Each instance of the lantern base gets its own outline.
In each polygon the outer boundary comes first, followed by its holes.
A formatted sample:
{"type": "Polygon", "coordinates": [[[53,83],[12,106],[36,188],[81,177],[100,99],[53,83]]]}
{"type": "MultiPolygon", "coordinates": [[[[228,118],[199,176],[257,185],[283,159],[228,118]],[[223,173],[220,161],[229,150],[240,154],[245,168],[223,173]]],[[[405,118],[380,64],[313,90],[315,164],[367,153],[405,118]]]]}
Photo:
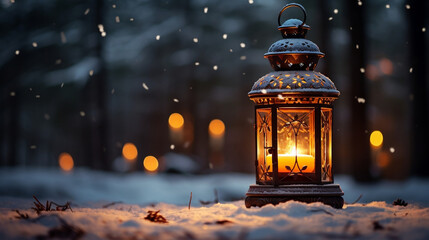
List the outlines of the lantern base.
{"type": "Polygon", "coordinates": [[[339,185],[337,184],[316,185],[312,184],[295,184],[293,185],[282,185],[278,187],[275,187],[271,185],[250,185],[248,192],[246,194],[245,204],[247,208],[253,207],[261,207],[268,204],[276,205],[280,203],[292,200],[308,203],[316,202],[320,202],[338,209],[342,208],[344,204],[344,200],[342,197],[344,194],[339,185]]]}

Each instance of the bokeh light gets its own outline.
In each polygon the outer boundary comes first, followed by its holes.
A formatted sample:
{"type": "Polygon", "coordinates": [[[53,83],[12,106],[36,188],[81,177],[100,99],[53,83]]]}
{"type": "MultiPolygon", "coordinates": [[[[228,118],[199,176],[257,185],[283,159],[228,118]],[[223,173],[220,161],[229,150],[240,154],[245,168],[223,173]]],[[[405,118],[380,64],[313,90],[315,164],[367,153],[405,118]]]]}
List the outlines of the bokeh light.
{"type": "Polygon", "coordinates": [[[391,160],[390,155],[386,152],[380,152],[377,156],[376,160],[378,167],[383,168],[387,167],[390,164],[391,160]]]}
{"type": "Polygon", "coordinates": [[[184,124],[184,119],[182,115],[178,113],[172,113],[169,118],[168,120],[169,124],[170,127],[176,129],[182,128],[184,124]]]}
{"type": "Polygon", "coordinates": [[[225,130],[225,125],[222,121],[218,119],[215,119],[211,121],[209,125],[209,133],[212,135],[219,136],[224,134],[225,130]]]}
{"type": "Polygon", "coordinates": [[[58,159],[60,168],[64,171],[68,171],[67,172],[72,170],[74,166],[74,162],[72,156],[68,153],[65,152],[60,154],[58,159]]]}
{"type": "Polygon", "coordinates": [[[377,131],[373,131],[370,136],[370,142],[372,146],[377,148],[381,146],[383,143],[383,135],[380,131],[376,130],[377,131]]]}
{"type": "Polygon", "coordinates": [[[154,172],[158,170],[159,163],[158,162],[157,158],[156,158],[153,156],[148,156],[144,158],[143,164],[145,169],[150,172],[154,172]]]}
{"type": "Polygon", "coordinates": [[[122,149],[122,154],[124,158],[130,161],[134,160],[136,159],[138,155],[138,151],[136,147],[133,143],[125,143],[122,149]]]}

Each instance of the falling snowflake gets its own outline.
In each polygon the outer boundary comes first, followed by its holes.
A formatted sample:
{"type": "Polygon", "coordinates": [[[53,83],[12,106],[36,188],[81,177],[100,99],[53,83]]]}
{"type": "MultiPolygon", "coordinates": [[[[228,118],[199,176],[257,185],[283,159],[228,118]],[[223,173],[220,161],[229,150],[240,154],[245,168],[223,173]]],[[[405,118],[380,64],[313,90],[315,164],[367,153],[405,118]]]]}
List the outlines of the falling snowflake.
{"type": "Polygon", "coordinates": [[[37,148],[37,146],[35,145],[31,145],[30,148],[31,149],[33,150],[37,148]]]}
{"type": "Polygon", "coordinates": [[[426,28],[424,26],[422,29],[422,32],[426,32],[426,28]]]}
{"type": "Polygon", "coordinates": [[[356,44],[356,49],[359,49],[359,44],[356,44]]]}
{"type": "Polygon", "coordinates": [[[360,72],[363,73],[365,73],[365,68],[360,68],[360,72]]]}
{"type": "Polygon", "coordinates": [[[390,8],[390,4],[386,4],[386,8],[389,9],[390,8]]]}
{"type": "Polygon", "coordinates": [[[64,45],[67,41],[66,37],[64,32],[62,32],[60,33],[61,41],[64,45]]]}
{"type": "Polygon", "coordinates": [[[216,65],[214,65],[213,68],[213,70],[216,70],[214,71],[218,70],[218,66],[216,65]]]}
{"type": "Polygon", "coordinates": [[[358,103],[360,103],[364,104],[366,102],[365,98],[357,98],[358,103]]]}
{"type": "Polygon", "coordinates": [[[174,150],[175,149],[175,145],[173,144],[171,144],[170,147],[171,150],[174,150]]]}
{"type": "Polygon", "coordinates": [[[253,4],[255,2],[252,0],[247,1],[250,3],[248,4],[253,4]]]}
{"type": "Polygon", "coordinates": [[[247,47],[246,46],[246,44],[244,43],[240,43],[240,47],[243,48],[247,47]]]}
{"type": "Polygon", "coordinates": [[[180,101],[176,98],[174,98],[173,101],[177,103],[180,101]]]}
{"type": "Polygon", "coordinates": [[[223,39],[227,39],[228,35],[227,34],[223,34],[222,38],[223,36],[223,39]]]}
{"type": "Polygon", "coordinates": [[[44,117],[46,120],[50,120],[50,115],[46,113],[45,112],[44,117]]]}
{"type": "Polygon", "coordinates": [[[328,19],[329,21],[333,20],[333,17],[329,17],[328,19]]]}
{"type": "Polygon", "coordinates": [[[199,39],[198,41],[198,38],[193,38],[193,42],[196,43],[198,43],[199,39]]]}
{"type": "Polygon", "coordinates": [[[102,37],[105,37],[106,36],[106,32],[104,30],[104,26],[102,24],[98,24],[98,26],[99,32],[100,32],[102,37]]]}
{"type": "Polygon", "coordinates": [[[156,35],[155,39],[158,40],[160,40],[160,35],[156,35]]]}
{"type": "Polygon", "coordinates": [[[113,88],[112,87],[111,94],[114,94],[115,93],[115,89],[113,88]]]}
{"type": "Polygon", "coordinates": [[[38,45],[36,42],[33,42],[32,45],[35,49],[38,45]]]}
{"type": "Polygon", "coordinates": [[[142,87],[146,90],[149,90],[148,85],[147,87],[146,83],[142,83],[142,87]]]}
{"type": "Polygon", "coordinates": [[[409,68],[409,72],[412,73],[413,72],[413,68],[411,68],[413,67],[409,68]]]}
{"type": "Polygon", "coordinates": [[[360,0],[358,0],[358,5],[361,6],[362,6],[362,1],[360,0]]]}
{"type": "Polygon", "coordinates": [[[113,3],[112,8],[116,8],[116,4],[114,4],[113,3]]]}
{"type": "Polygon", "coordinates": [[[83,111],[80,111],[80,116],[83,117],[87,114],[83,111]]]}
{"type": "Polygon", "coordinates": [[[115,19],[116,23],[119,23],[120,21],[120,20],[119,16],[116,16],[115,19]]]}
{"type": "Polygon", "coordinates": [[[230,51],[232,54],[233,50],[234,49],[229,49],[229,53],[230,51]]]}
{"type": "Polygon", "coordinates": [[[61,83],[60,87],[63,88],[64,84],[65,83],[61,83]]]}
{"type": "Polygon", "coordinates": [[[199,62],[195,62],[195,66],[199,66],[201,64],[199,62]]]}
{"type": "Polygon", "coordinates": [[[407,5],[406,3],[405,8],[409,10],[411,7],[408,3],[407,5]]]}
{"type": "Polygon", "coordinates": [[[205,14],[208,13],[208,7],[205,7],[203,11],[205,14]]]}
{"type": "Polygon", "coordinates": [[[87,8],[84,13],[84,15],[86,15],[90,12],[90,8],[87,8]]]}
{"type": "Polygon", "coordinates": [[[39,95],[35,95],[35,98],[39,99],[41,96],[39,95]]]}
{"type": "Polygon", "coordinates": [[[18,51],[17,49],[15,52],[15,55],[19,55],[20,53],[19,49],[18,51]]]}
{"type": "Polygon", "coordinates": [[[389,149],[391,153],[394,153],[395,152],[395,148],[391,147],[389,148],[391,149],[389,149]]]}
{"type": "Polygon", "coordinates": [[[247,59],[247,57],[245,56],[241,56],[240,59],[241,60],[243,61],[247,59]]]}
{"type": "Polygon", "coordinates": [[[12,97],[16,95],[16,93],[12,91],[11,93],[10,91],[10,96],[12,96],[12,97]]]}
{"type": "Polygon", "coordinates": [[[57,59],[55,62],[56,65],[58,65],[62,63],[62,60],[61,59],[57,59]]]}
{"type": "Polygon", "coordinates": [[[134,20],[134,18],[130,18],[130,22],[133,22],[134,20]]]}
{"type": "Polygon", "coordinates": [[[338,12],[338,9],[334,9],[333,13],[336,14],[338,14],[339,10],[338,12]]]}
{"type": "Polygon", "coordinates": [[[89,72],[89,76],[93,76],[94,72],[94,70],[90,70],[89,72]]]}

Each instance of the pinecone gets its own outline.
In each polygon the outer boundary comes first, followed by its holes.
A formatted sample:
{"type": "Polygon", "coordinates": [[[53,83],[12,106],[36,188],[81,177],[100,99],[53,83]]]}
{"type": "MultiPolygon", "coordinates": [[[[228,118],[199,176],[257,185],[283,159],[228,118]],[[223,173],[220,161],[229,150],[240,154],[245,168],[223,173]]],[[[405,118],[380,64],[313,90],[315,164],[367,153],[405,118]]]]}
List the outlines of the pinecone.
{"type": "Polygon", "coordinates": [[[403,200],[399,198],[397,199],[394,201],[393,200],[393,205],[396,206],[404,206],[404,207],[408,205],[408,203],[403,200]]]}

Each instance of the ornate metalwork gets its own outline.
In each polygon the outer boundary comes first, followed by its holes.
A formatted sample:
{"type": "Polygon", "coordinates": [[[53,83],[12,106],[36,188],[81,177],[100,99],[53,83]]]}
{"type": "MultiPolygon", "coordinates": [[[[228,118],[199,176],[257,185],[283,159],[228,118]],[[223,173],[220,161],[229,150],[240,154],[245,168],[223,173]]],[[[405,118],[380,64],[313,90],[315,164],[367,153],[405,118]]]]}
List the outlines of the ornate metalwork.
{"type": "Polygon", "coordinates": [[[331,97],[333,102],[339,95],[339,93],[334,84],[329,78],[318,72],[310,71],[277,71],[275,72],[271,72],[262,77],[257,81],[254,84],[251,90],[248,94],[250,98],[259,97],[266,97],[273,96],[279,98],[283,98],[291,96],[296,96],[296,98],[305,97],[309,98],[310,97],[331,97]]]}
{"type": "Polygon", "coordinates": [[[301,5],[293,3],[285,6],[280,12],[278,18],[279,30],[283,38],[271,45],[264,57],[268,59],[274,71],[267,74],[256,81],[248,94],[250,98],[256,105],[256,142],[257,146],[256,161],[256,181],[258,185],[251,185],[246,195],[246,206],[262,206],[269,203],[275,204],[291,200],[307,202],[322,202],[337,208],[342,208],[344,201],[342,197],[343,193],[338,184],[328,184],[333,182],[331,153],[332,115],[332,103],[340,94],[335,85],[329,78],[318,72],[313,71],[324,54],[319,49],[315,43],[305,38],[310,27],[305,24],[306,18],[306,11],[301,5]],[[304,16],[303,21],[296,19],[290,19],[281,24],[280,20],[284,11],[291,7],[297,7],[301,9],[304,16]],[[294,145],[295,152],[291,151],[290,145],[294,145]]]}

